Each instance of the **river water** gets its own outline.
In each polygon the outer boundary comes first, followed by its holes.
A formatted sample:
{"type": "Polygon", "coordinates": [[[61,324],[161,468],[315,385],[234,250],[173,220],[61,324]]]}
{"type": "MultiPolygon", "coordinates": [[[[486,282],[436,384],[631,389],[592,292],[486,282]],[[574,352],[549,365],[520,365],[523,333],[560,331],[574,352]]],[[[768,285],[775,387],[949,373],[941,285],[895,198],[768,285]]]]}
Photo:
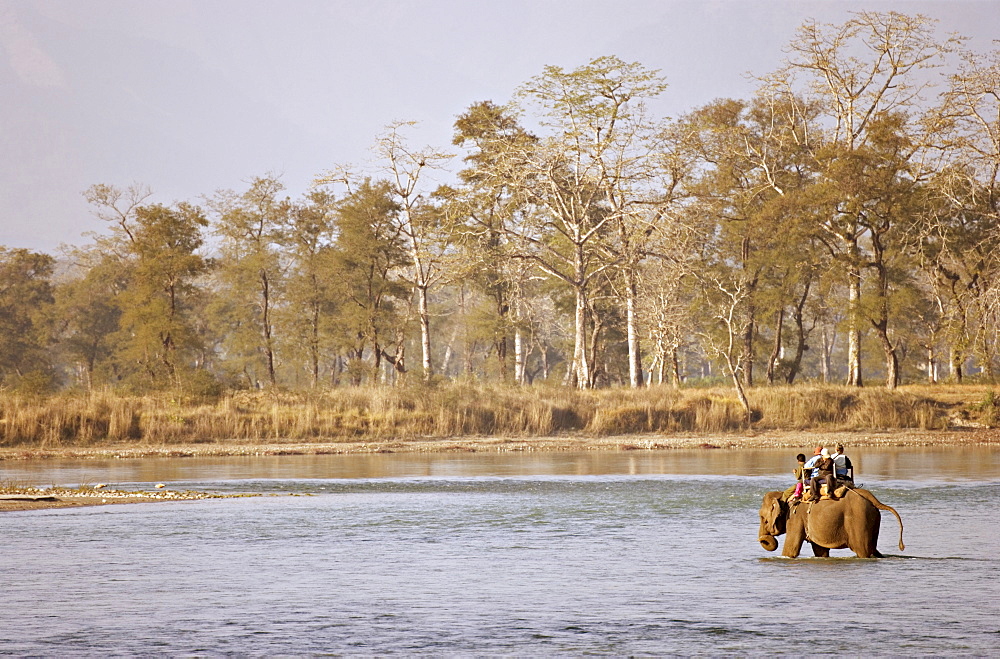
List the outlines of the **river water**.
{"type": "Polygon", "coordinates": [[[995,656],[1000,649],[1000,537],[995,510],[1000,494],[1000,451],[958,448],[854,451],[860,482],[901,513],[906,551],[896,549],[899,528],[892,514],[883,513],[879,548],[888,558],[858,560],[847,550],[834,551],[832,559],[784,559],[758,546],[758,510],[763,492],[788,486],[794,451],[678,451],[601,453],[321,456],[0,463],[0,481],[34,484],[108,483],[130,490],[164,482],[171,488],[260,493],[261,497],[14,512],[2,514],[0,654],[23,656],[129,656],[496,655],[718,655],[995,656]]]}

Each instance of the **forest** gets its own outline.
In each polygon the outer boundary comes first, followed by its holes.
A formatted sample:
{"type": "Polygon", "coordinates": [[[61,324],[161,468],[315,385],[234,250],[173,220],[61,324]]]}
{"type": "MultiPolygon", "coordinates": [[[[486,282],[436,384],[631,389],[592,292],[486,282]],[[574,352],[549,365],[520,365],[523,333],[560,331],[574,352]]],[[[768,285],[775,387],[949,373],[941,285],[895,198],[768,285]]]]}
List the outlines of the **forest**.
{"type": "Polygon", "coordinates": [[[669,78],[636,62],[604,55],[571,70],[549,65],[500,103],[485,100],[456,111],[453,145],[412,145],[410,122],[395,123],[374,138],[371,164],[331,163],[301,198],[289,198],[280,177],[264,172],[242,187],[164,206],[146,184],[97,183],[84,192],[95,217],[89,242],[54,255],[0,247],[0,384],[9,391],[40,395],[59,391],[182,392],[206,396],[243,390],[331,390],[451,381],[502,383],[513,387],[547,383],[577,390],[696,385],[731,386],[748,415],[747,391],[762,384],[829,383],[848,385],[996,381],[1000,332],[1000,51],[971,53],[960,35],[939,36],[932,18],[861,11],[839,26],[806,21],[787,45],[785,65],[756,79],[752,98],[717,100],[674,118],[655,117],[649,107],[668,90],[669,78]]]}

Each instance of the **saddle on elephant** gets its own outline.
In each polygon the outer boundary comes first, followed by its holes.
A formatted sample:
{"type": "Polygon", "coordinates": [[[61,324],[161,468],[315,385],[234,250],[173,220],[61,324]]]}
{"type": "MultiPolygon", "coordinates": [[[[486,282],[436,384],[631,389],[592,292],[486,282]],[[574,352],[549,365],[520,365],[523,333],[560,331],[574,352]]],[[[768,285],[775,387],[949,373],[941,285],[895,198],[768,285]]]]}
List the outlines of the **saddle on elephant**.
{"type": "MultiPolygon", "coordinates": [[[[793,485],[782,492],[781,500],[790,505],[795,505],[802,502],[808,503],[814,501],[813,499],[794,496],[796,487],[793,485]]],[[[834,491],[834,497],[838,498],[842,498],[846,495],[848,491],[855,488],[853,481],[847,480],[839,480],[834,491]]],[[[820,498],[817,500],[828,500],[832,498],[825,483],[820,486],[820,498]]],[[[806,495],[808,498],[808,491],[806,495]]]]}

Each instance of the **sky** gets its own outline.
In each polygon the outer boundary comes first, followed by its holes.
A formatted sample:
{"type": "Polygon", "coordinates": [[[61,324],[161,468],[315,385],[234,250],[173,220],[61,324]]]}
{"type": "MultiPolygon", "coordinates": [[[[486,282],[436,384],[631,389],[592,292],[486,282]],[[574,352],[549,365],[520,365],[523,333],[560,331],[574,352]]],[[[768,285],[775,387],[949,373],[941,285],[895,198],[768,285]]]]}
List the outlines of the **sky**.
{"type": "Polygon", "coordinates": [[[450,150],[454,119],[474,102],[508,102],[517,87],[553,64],[570,70],[606,54],[659,70],[670,86],[652,109],[658,116],[675,117],[720,97],[748,98],[756,87],[752,77],[778,69],[785,56],[783,49],[806,19],[842,24],[854,10],[897,11],[936,18],[941,36],[954,31],[969,37],[971,49],[991,51],[1000,35],[1000,2],[993,0],[851,1],[677,0],[0,0],[0,245],[56,253],[60,245],[85,245],[86,233],[103,229],[82,195],[92,184],[147,184],[154,192],[151,202],[199,202],[219,189],[243,189],[253,177],[277,173],[294,199],[306,191],[316,177],[340,164],[365,165],[375,138],[393,121],[419,122],[407,135],[412,146],[450,150]]]}

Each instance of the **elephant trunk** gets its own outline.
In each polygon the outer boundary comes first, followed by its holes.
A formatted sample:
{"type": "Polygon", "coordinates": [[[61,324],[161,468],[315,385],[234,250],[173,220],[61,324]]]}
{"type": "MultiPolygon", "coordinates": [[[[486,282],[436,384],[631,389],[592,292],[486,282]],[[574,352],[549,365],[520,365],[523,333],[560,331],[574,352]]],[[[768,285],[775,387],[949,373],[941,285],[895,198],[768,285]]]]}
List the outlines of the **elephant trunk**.
{"type": "Polygon", "coordinates": [[[759,537],[759,541],[762,547],[767,551],[774,551],[777,549],[778,545],[777,539],[772,535],[762,535],[759,537]]]}

